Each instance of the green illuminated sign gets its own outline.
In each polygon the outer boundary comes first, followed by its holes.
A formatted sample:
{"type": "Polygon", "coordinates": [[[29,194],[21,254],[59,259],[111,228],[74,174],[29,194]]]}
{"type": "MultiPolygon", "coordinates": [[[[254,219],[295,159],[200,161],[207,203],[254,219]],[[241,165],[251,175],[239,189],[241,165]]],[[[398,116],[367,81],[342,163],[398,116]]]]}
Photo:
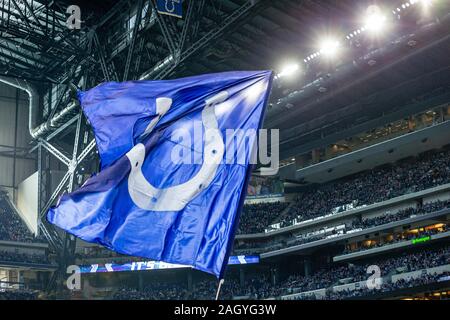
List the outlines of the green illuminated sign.
{"type": "Polygon", "coordinates": [[[415,239],[412,240],[412,244],[416,244],[426,242],[432,239],[431,238],[430,236],[425,236],[423,237],[422,237],[415,239]]]}

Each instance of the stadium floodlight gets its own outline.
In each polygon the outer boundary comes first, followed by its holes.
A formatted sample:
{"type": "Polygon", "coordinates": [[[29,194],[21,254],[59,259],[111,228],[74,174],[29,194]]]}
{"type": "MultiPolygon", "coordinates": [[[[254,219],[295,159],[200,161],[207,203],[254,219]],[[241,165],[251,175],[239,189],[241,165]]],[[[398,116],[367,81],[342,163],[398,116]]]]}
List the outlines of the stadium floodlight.
{"type": "Polygon", "coordinates": [[[433,0],[418,0],[418,2],[421,6],[422,14],[423,16],[427,16],[429,17],[433,8],[433,0]]]}
{"type": "Polygon", "coordinates": [[[289,63],[291,64],[286,64],[282,69],[282,71],[278,74],[278,78],[291,76],[297,72],[300,68],[301,67],[297,64],[295,63],[289,63]]]}
{"type": "Polygon", "coordinates": [[[377,34],[384,30],[386,26],[387,21],[387,17],[386,17],[378,6],[372,5],[367,10],[364,23],[364,29],[369,31],[375,34],[377,34]]]}
{"type": "Polygon", "coordinates": [[[340,44],[338,40],[331,38],[324,38],[320,43],[320,52],[323,56],[331,58],[332,57],[336,56],[339,50],[340,46],[340,44]]]}
{"type": "Polygon", "coordinates": [[[426,8],[432,5],[433,0],[419,0],[419,1],[422,5],[423,6],[426,8]]]}

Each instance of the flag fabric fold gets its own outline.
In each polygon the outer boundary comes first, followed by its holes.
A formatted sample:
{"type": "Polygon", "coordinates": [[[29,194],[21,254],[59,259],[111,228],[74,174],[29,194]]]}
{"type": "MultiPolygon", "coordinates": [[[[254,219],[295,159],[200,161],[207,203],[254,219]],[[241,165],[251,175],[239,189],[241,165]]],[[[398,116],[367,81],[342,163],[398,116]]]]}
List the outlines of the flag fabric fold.
{"type": "Polygon", "coordinates": [[[221,277],[229,254],[251,167],[251,150],[256,142],[255,137],[246,133],[256,131],[260,128],[271,85],[272,73],[268,71],[230,72],[163,81],[138,81],[105,83],[78,95],[82,109],[93,129],[101,162],[101,170],[75,192],[63,195],[46,215],[49,222],[86,241],[100,244],[119,253],[177,264],[186,265],[221,277]]]}

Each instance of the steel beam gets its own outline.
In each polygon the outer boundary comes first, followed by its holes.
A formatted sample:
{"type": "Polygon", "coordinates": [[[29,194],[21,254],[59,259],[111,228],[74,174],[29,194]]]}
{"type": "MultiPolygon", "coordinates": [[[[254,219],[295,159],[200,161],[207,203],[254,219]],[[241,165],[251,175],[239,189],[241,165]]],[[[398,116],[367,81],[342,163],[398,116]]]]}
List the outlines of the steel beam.
{"type": "Polygon", "coordinates": [[[175,45],[175,41],[173,40],[174,36],[173,35],[170,31],[163,17],[157,11],[156,6],[154,0],[150,0],[150,5],[151,3],[152,8],[156,13],[156,18],[159,26],[169,49],[172,55],[175,55],[176,53],[177,46],[175,45]]]}
{"type": "Polygon", "coordinates": [[[80,154],[77,159],[77,164],[81,163],[90,153],[96,147],[96,143],[95,140],[92,140],[80,154]]]}
{"type": "MultiPolygon", "coordinates": [[[[155,79],[162,79],[169,75],[178,65],[186,60],[201,49],[205,47],[209,42],[216,38],[228,28],[250,11],[259,1],[248,1],[237,9],[231,14],[227,17],[223,19],[222,23],[214,29],[210,31],[184,51],[180,53],[179,57],[170,65],[166,67],[156,75],[155,79]]],[[[140,79],[146,79],[146,74],[140,79]]]]}
{"type": "Polygon", "coordinates": [[[44,34],[45,32],[45,30],[43,30],[43,27],[40,21],[36,15],[33,8],[32,9],[30,5],[27,1],[23,1],[23,2],[25,6],[28,10],[33,18],[37,26],[39,26],[39,27],[44,34]]]}
{"type": "Polygon", "coordinates": [[[59,160],[64,164],[69,167],[71,162],[69,158],[68,158],[61,152],[56,148],[44,139],[40,139],[39,141],[42,145],[48,151],[52,154],[59,160]]]}
{"type": "Polygon", "coordinates": [[[30,32],[33,31],[33,27],[30,24],[27,17],[24,14],[19,6],[15,0],[10,0],[10,2],[12,2],[20,16],[22,20],[27,26],[30,32]]]}
{"type": "Polygon", "coordinates": [[[101,67],[104,76],[106,81],[116,81],[118,80],[118,76],[115,67],[113,63],[109,64],[107,62],[106,57],[106,53],[99,39],[96,31],[93,31],[93,39],[97,54],[98,54],[101,67]]]}
{"type": "Polygon", "coordinates": [[[67,171],[54,191],[46,203],[41,210],[39,215],[42,219],[44,217],[50,207],[54,202],[60,193],[62,189],[66,186],[67,181],[70,179],[71,173],[72,172],[67,171]]]}
{"type": "Polygon", "coordinates": [[[138,36],[139,27],[141,23],[142,17],[143,4],[143,0],[138,0],[136,18],[135,23],[133,28],[130,42],[124,71],[123,76],[123,81],[127,81],[130,68],[131,60],[133,56],[136,39],[138,36]]]}
{"type": "Polygon", "coordinates": [[[188,8],[181,35],[180,41],[178,47],[178,49],[181,53],[184,48],[188,34],[188,32],[190,28],[192,20],[193,20],[194,2],[195,1],[191,0],[188,4],[188,8]]]}

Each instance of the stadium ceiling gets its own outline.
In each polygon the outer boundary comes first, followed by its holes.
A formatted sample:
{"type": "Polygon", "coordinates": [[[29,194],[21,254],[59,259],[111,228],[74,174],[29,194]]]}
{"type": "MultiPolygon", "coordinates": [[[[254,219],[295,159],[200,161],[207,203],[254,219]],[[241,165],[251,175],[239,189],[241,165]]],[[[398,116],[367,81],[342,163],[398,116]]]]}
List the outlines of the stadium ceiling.
{"type": "MultiPolygon", "coordinates": [[[[324,136],[373,119],[409,103],[414,98],[439,88],[448,89],[448,26],[448,2],[441,0],[432,0],[441,6],[430,19],[422,21],[412,14],[399,17],[396,28],[385,37],[371,41],[348,37],[361,23],[361,17],[373,1],[349,0],[251,0],[209,0],[183,1],[184,15],[182,19],[156,14],[155,0],[119,1],[44,0],[36,1],[0,0],[0,73],[36,81],[45,92],[51,84],[71,83],[80,86],[80,79],[89,75],[83,86],[88,88],[104,81],[117,80],[173,78],[203,73],[236,70],[272,69],[279,72],[287,61],[298,61],[301,75],[293,81],[282,79],[276,81],[266,123],[266,127],[281,128],[282,156],[289,157],[306,149],[293,148],[299,145],[309,145],[324,136]],[[336,36],[345,40],[345,52],[335,61],[306,63],[306,58],[317,50],[319,39],[327,36],[336,36]],[[65,26],[67,6],[80,5],[82,17],[82,30],[71,30],[65,26]],[[438,18],[441,30],[432,34],[418,32],[419,26],[430,24],[438,18]],[[401,36],[405,42],[391,52],[384,47],[392,47],[401,36]],[[341,71],[347,65],[353,66],[354,70],[341,71]],[[373,58],[377,50],[385,52],[373,58]],[[415,35],[405,41],[405,35],[415,35]]],[[[389,14],[397,8],[407,12],[410,8],[402,8],[406,0],[376,2],[389,14]]],[[[61,99],[49,115],[64,109],[68,100],[61,99]]]]}
{"type": "MultiPolygon", "coordinates": [[[[136,37],[131,36],[131,30],[120,30],[119,25],[124,25],[136,12],[136,8],[140,1],[76,1],[70,0],[48,1],[44,0],[36,1],[0,0],[3,61],[1,72],[7,72],[12,75],[28,77],[57,79],[57,75],[65,72],[64,66],[74,63],[87,54],[87,46],[96,33],[104,50],[105,59],[115,62],[118,75],[123,76],[123,69],[121,64],[126,63],[127,50],[115,46],[128,46],[134,42],[136,51],[142,54],[139,71],[148,70],[171,55],[177,64],[176,70],[152,77],[182,76],[208,72],[245,69],[273,69],[283,56],[296,55],[308,55],[315,34],[311,30],[316,25],[323,25],[325,21],[325,27],[347,29],[348,20],[360,1],[353,0],[309,1],[281,0],[277,1],[259,0],[185,1],[185,17],[181,19],[152,15],[152,10],[143,10],[142,25],[136,37]],[[83,25],[82,32],[68,29],[65,25],[67,7],[74,4],[79,5],[81,9],[83,25]],[[212,31],[218,31],[191,54],[190,46],[212,31]],[[121,42],[128,32],[128,38],[125,44],[121,42]],[[144,44],[141,52],[139,44],[143,39],[144,44]],[[182,58],[177,62],[177,50],[182,58]],[[52,68],[44,68],[50,64],[52,68]]],[[[144,8],[155,1],[146,0],[141,3],[144,8]]]]}

